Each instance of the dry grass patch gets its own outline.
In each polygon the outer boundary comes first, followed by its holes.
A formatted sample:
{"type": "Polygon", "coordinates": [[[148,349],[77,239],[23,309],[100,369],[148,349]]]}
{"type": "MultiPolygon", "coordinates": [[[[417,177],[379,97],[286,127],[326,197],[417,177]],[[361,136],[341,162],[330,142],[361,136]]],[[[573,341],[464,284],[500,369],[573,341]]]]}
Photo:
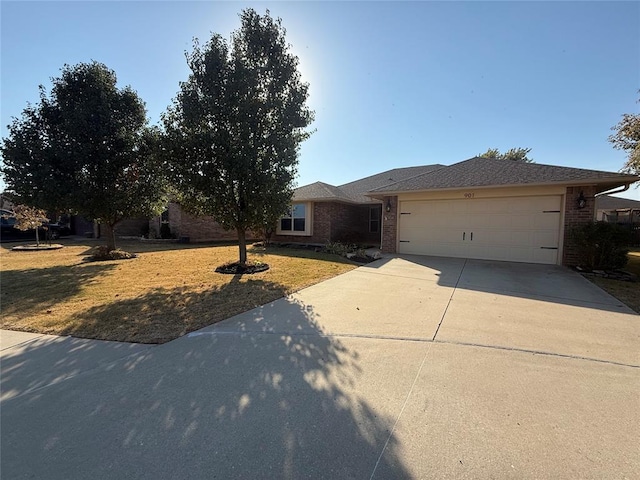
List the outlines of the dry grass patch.
{"type": "Polygon", "coordinates": [[[63,249],[49,252],[12,252],[6,244],[0,247],[2,328],[16,330],[110,340],[147,343],[162,343],[276,299],[355,268],[354,264],[336,256],[300,250],[278,249],[272,252],[256,248],[250,250],[249,259],[264,262],[270,265],[269,271],[251,275],[227,275],[214,273],[215,267],[237,259],[237,246],[212,246],[144,243],[138,242],[123,243],[119,245],[123,250],[138,253],[138,258],[118,261],[84,262],[95,242],[67,243],[63,249]]]}
{"type": "MultiPolygon", "coordinates": [[[[611,279],[595,277],[590,277],[591,281],[613,296],[624,303],[636,312],[640,313],[640,282],[629,282],[611,279]]],[[[640,249],[635,249],[628,254],[629,261],[623,270],[636,274],[640,279],[640,249]]]]}

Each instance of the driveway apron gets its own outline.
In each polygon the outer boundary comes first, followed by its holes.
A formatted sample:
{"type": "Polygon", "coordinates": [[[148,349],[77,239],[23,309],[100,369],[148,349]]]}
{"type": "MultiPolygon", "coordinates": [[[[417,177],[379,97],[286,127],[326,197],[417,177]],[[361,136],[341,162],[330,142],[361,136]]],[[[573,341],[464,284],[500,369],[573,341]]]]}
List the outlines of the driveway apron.
{"type": "Polygon", "coordinates": [[[633,478],[640,469],[638,442],[640,372],[638,316],[578,275],[559,267],[408,256],[386,258],[155,348],[127,347],[120,357],[77,357],[92,367],[74,375],[55,376],[56,360],[75,358],[70,340],[66,352],[49,350],[49,361],[33,361],[44,346],[14,351],[3,356],[3,395],[6,375],[27,375],[28,383],[16,385],[2,403],[2,474],[4,478],[224,478],[377,478],[633,478]],[[11,372],[4,371],[7,356],[11,362],[11,372]]]}

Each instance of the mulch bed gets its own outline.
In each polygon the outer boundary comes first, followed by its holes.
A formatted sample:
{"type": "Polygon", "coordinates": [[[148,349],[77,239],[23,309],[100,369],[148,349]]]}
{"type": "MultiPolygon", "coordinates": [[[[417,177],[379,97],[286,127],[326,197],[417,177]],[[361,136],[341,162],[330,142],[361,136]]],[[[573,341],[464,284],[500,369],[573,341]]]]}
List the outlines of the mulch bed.
{"type": "Polygon", "coordinates": [[[624,281],[631,282],[638,282],[638,276],[632,273],[621,270],[606,271],[604,270],[592,270],[584,269],[579,267],[575,267],[576,271],[584,276],[589,277],[594,277],[605,278],[624,281]]]}
{"type": "Polygon", "coordinates": [[[269,269],[269,265],[264,263],[256,263],[243,265],[237,262],[226,264],[220,266],[215,269],[215,272],[225,274],[231,274],[235,275],[240,274],[252,274],[261,272],[265,271],[269,269]]]}
{"type": "Polygon", "coordinates": [[[63,245],[59,244],[43,244],[39,245],[22,245],[16,246],[11,249],[13,251],[40,251],[55,250],[63,248],[63,245]]]}

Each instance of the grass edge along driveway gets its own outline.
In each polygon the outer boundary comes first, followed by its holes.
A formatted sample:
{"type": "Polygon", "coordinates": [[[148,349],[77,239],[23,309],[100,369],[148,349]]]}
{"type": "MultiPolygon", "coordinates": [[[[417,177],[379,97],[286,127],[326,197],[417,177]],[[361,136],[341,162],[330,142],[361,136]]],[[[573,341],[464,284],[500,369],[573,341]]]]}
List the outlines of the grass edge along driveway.
{"type": "Polygon", "coordinates": [[[119,248],[139,254],[138,259],[87,263],[85,259],[96,242],[89,240],[85,242],[65,242],[64,249],[42,252],[13,252],[11,243],[0,246],[2,329],[106,340],[142,343],[162,343],[277,299],[306,287],[349,271],[358,265],[338,256],[304,250],[277,248],[249,248],[249,259],[264,262],[270,265],[269,271],[251,275],[227,275],[215,273],[214,269],[221,264],[237,260],[237,245],[205,245],[153,244],[134,241],[121,243],[119,248]]]}
{"type": "MultiPolygon", "coordinates": [[[[636,282],[630,282],[612,279],[589,276],[587,278],[611,295],[624,303],[636,312],[640,314],[640,281],[636,282]]],[[[634,274],[640,279],[640,248],[633,248],[628,254],[628,264],[622,269],[634,274]]]]}

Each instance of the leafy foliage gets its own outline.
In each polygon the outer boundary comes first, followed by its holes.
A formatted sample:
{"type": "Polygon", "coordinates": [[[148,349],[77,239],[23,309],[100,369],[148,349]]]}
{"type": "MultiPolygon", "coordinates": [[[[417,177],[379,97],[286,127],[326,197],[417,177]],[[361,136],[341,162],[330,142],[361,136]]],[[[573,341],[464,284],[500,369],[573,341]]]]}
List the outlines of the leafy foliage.
{"type": "Polygon", "coordinates": [[[121,260],[137,258],[137,254],[124,251],[120,249],[110,249],[106,246],[99,246],[92,249],[92,253],[86,260],[93,261],[98,261],[121,260]]]}
{"type": "Polygon", "coordinates": [[[640,114],[623,114],[622,119],[619,123],[612,128],[616,133],[609,136],[609,141],[613,144],[614,148],[625,151],[628,155],[626,163],[622,170],[628,173],[640,175],[640,114]]]}
{"type": "Polygon", "coordinates": [[[27,231],[33,229],[35,230],[36,240],[36,246],[40,245],[38,229],[49,221],[44,210],[24,205],[16,205],[14,208],[14,213],[16,220],[14,227],[15,228],[22,231],[27,231]]]}
{"type": "Polygon", "coordinates": [[[240,264],[246,263],[246,247],[245,234],[246,230],[261,231],[285,212],[291,200],[300,144],[311,135],[305,129],[313,120],[313,113],[306,105],[309,85],[301,81],[297,57],[290,53],[281,20],[259,15],[251,8],[240,13],[241,27],[232,34],[230,43],[215,33],[203,47],[195,40],[193,51],[185,56],[191,72],[186,82],[181,83],[179,94],[163,118],[166,132],[165,151],[172,164],[174,182],[180,193],[180,203],[193,213],[212,215],[225,229],[234,229],[238,232],[240,264]]]}
{"type": "Polygon", "coordinates": [[[622,268],[627,262],[627,256],[630,237],[630,232],[623,227],[612,223],[602,222],[594,222],[575,227],[572,233],[572,239],[578,251],[580,259],[580,265],[589,269],[609,270],[622,268]]]}
{"type": "Polygon", "coordinates": [[[534,160],[528,157],[528,155],[532,148],[513,148],[509,150],[502,154],[497,148],[490,148],[484,153],[476,155],[483,158],[491,158],[523,162],[528,163],[534,163],[534,160]]]}
{"type": "Polygon", "coordinates": [[[159,131],[148,128],[144,104],[131,88],[117,89],[116,75],[103,64],[92,62],[71,66],[65,65],[60,77],[52,79],[54,85],[49,95],[41,85],[39,103],[24,110],[21,119],[14,119],[0,149],[4,166],[2,170],[9,189],[19,195],[23,202],[42,208],[60,211],[70,210],[103,223],[109,232],[108,248],[115,249],[114,226],[125,217],[153,215],[166,203],[164,178],[155,153],[159,140],[159,131]]]}

